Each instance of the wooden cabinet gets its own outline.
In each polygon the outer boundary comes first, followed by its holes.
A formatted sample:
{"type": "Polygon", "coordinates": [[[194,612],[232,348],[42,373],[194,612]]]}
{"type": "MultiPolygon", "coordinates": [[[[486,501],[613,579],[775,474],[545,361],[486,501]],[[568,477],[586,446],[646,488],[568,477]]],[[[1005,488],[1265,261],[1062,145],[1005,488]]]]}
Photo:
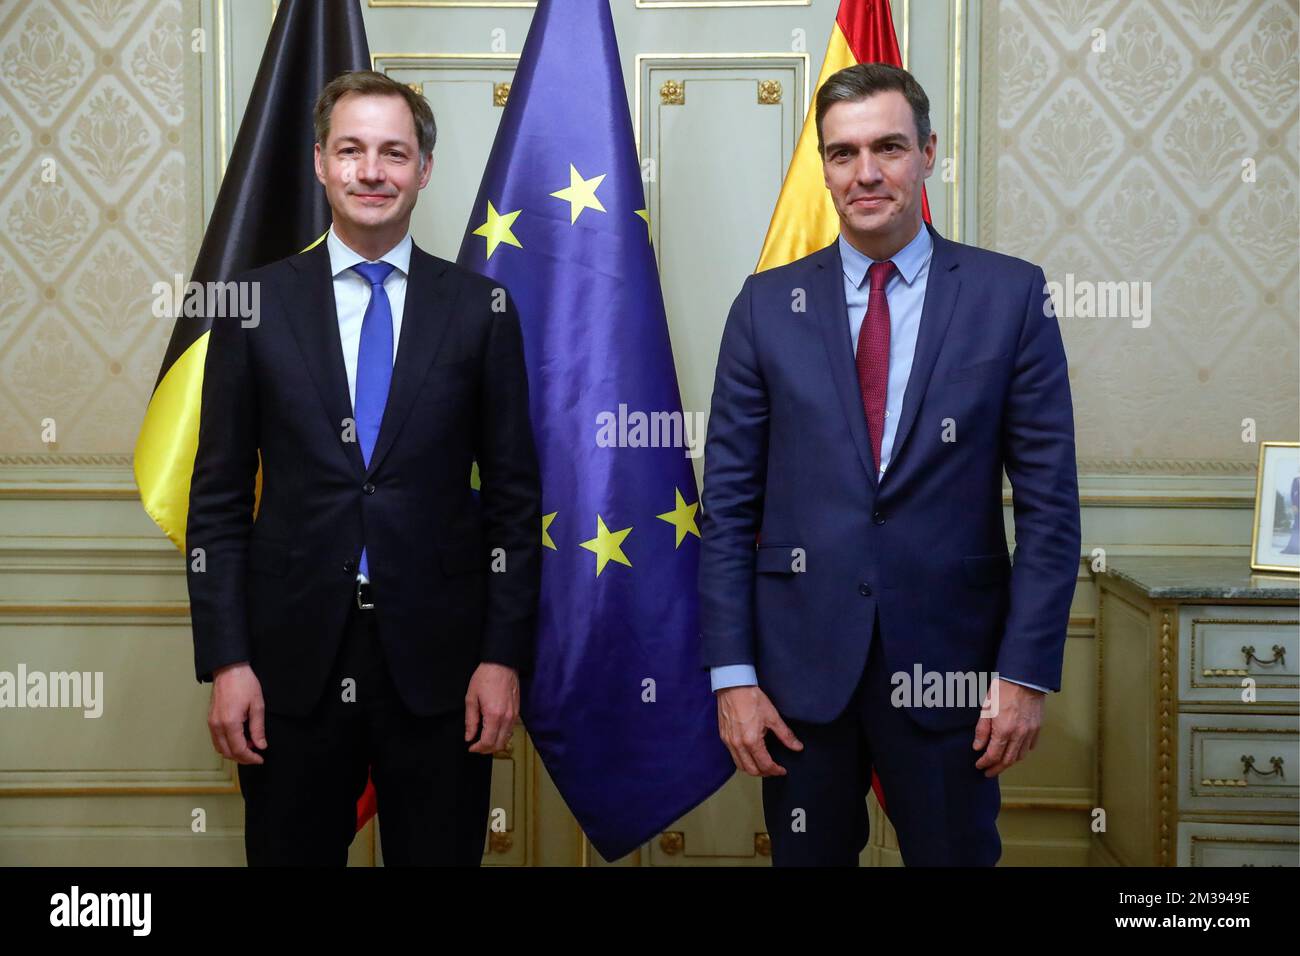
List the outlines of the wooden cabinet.
{"type": "Polygon", "coordinates": [[[1300,866],[1300,584],[1295,577],[1252,574],[1245,559],[1178,557],[1126,557],[1114,559],[1098,576],[1098,709],[1096,841],[1093,861],[1101,865],[1168,866],[1300,866]]]}

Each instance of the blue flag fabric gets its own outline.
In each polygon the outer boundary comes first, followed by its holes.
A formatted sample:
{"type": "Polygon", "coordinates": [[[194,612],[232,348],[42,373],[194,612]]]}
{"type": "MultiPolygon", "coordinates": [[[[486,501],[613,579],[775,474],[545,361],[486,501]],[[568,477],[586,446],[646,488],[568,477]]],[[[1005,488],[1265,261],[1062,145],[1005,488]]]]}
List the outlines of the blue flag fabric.
{"type": "Polygon", "coordinates": [[[735,770],[718,736],[715,703],[700,659],[697,617],[698,498],[677,382],[614,29],[607,0],[541,0],[537,7],[459,255],[460,264],[501,281],[517,304],[523,331],[534,430],[543,474],[543,570],[535,668],[523,683],[523,722],[559,790],[593,845],[607,861],[624,856],[711,795],[735,770]],[[677,447],[663,447],[665,437],[682,437],[677,447]]]}

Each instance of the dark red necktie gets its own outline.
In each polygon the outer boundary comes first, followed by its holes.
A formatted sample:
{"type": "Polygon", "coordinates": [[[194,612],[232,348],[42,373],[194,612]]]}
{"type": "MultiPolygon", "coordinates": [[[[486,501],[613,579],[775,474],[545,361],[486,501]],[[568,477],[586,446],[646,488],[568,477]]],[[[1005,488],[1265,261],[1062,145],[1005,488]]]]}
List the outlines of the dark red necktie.
{"type": "Polygon", "coordinates": [[[890,333],[890,315],[885,289],[896,268],[894,262],[890,261],[872,263],[867,273],[870,284],[868,304],[858,337],[856,352],[856,367],[876,470],[879,474],[887,392],[890,333]]]}

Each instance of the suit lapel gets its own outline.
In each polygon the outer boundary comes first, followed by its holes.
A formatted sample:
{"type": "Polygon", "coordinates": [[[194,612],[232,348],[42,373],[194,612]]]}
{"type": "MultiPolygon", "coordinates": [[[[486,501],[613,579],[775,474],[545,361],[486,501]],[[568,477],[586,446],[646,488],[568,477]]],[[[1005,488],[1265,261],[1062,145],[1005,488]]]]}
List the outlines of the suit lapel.
{"type": "Polygon", "coordinates": [[[403,317],[395,364],[379,433],[366,474],[372,476],[390,449],[406,418],[443,340],[452,316],[456,314],[455,299],[462,285],[448,269],[445,261],[428,255],[413,244],[403,311],[403,317]]]}
{"type": "Polygon", "coordinates": [[[896,473],[900,456],[917,414],[922,398],[928,387],[937,358],[953,316],[961,284],[954,245],[942,237],[927,223],[933,242],[933,248],[915,353],[893,442],[887,475],[896,473]]]}
{"type": "MultiPolygon", "coordinates": [[[[315,248],[290,260],[297,271],[295,293],[287,312],[290,326],[328,418],[332,431],[342,439],[345,425],[353,416],[342,350],[328,249],[325,242],[320,242],[315,248]]],[[[340,441],[341,449],[358,475],[365,471],[359,441],[340,441]]]]}
{"type": "Polygon", "coordinates": [[[839,397],[854,445],[874,491],[877,485],[877,476],[869,441],[868,430],[852,347],[844,288],[843,267],[837,241],[816,255],[813,276],[814,314],[818,317],[830,367],[833,386],[839,397]]]}

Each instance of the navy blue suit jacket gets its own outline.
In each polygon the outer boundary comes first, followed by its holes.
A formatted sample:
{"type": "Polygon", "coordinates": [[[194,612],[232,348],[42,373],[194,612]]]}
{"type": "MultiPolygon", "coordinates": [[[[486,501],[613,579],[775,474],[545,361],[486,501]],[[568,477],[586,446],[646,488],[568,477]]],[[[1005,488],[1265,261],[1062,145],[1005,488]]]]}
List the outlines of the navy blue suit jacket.
{"type": "MultiPolygon", "coordinates": [[[[863,672],[878,611],[887,666],[893,672],[990,672],[1059,690],[1065,635],[1081,550],[1072,404],[1062,341],[1041,268],[1022,260],[943,239],[927,224],[935,242],[916,349],[889,466],[878,482],[850,340],[840,256],[836,242],[804,259],[747,278],[728,315],[719,357],[706,447],[700,588],[703,665],[753,664],[761,686],[783,716],[816,723],[830,722],[845,708],[863,672]],[[1013,488],[1016,552],[1012,562],[1004,529],[1001,480],[1004,468],[1013,488]]],[[[974,724],[976,706],[908,709],[919,724],[937,729],[974,724]]]]}

